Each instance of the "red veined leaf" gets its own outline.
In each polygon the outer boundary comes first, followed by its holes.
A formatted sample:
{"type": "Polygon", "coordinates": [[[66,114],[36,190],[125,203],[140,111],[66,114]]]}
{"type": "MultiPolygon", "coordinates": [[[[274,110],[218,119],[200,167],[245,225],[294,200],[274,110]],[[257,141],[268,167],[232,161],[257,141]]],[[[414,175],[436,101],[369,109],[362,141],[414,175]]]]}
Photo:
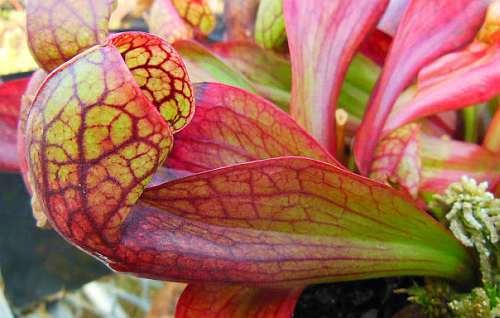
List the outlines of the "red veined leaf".
{"type": "Polygon", "coordinates": [[[424,193],[443,193],[451,183],[458,182],[462,176],[466,175],[473,178],[479,182],[488,181],[492,190],[500,180],[500,168],[498,155],[492,153],[477,145],[463,142],[421,135],[422,179],[420,191],[424,193]]]}
{"type": "Polygon", "coordinates": [[[420,143],[420,126],[416,124],[412,124],[402,127],[396,130],[381,140],[377,148],[371,168],[370,177],[375,180],[396,185],[401,187],[415,198],[417,197],[419,189],[421,174],[420,143]]]}
{"type": "Polygon", "coordinates": [[[252,85],[246,77],[232,68],[226,63],[219,58],[207,48],[197,42],[188,40],[179,40],[173,43],[173,47],[177,50],[182,57],[192,81],[195,82],[217,82],[239,87],[250,92],[256,92],[252,85]]]}
{"type": "Polygon", "coordinates": [[[26,188],[31,195],[33,186],[32,185],[29,176],[28,165],[26,157],[25,144],[25,137],[27,118],[32,105],[32,102],[38,89],[47,76],[47,74],[43,69],[39,69],[33,73],[21,98],[19,115],[17,127],[17,151],[19,163],[19,168],[25,184],[26,188]]]}
{"type": "Polygon", "coordinates": [[[323,145],[334,154],[336,148],[334,117],[337,100],[348,66],[363,40],[375,26],[378,20],[382,15],[388,0],[332,1],[313,0],[309,1],[293,0],[284,0],[284,12],[293,72],[291,111],[293,117],[323,145]]]}
{"type": "Polygon", "coordinates": [[[381,66],[383,66],[385,62],[385,59],[390,49],[392,41],[392,37],[383,32],[378,30],[374,30],[365,40],[361,45],[360,52],[362,53],[376,63],[381,66]]]}
{"type": "Polygon", "coordinates": [[[197,106],[196,114],[192,123],[176,136],[176,144],[171,155],[167,158],[166,167],[193,172],[199,172],[243,162],[282,156],[304,156],[336,164],[336,160],[288,115],[264,99],[240,89],[222,84],[210,83],[195,85],[195,98],[197,106]]]}
{"type": "Polygon", "coordinates": [[[207,1],[208,0],[167,0],[172,2],[172,3],[177,10],[180,16],[188,23],[198,31],[203,34],[206,35],[210,34],[214,29],[216,25],[216,19],[207,1]]]}
{"type": "Polygon", "coordinates": [[[79,53],[90,47],[103,42],[108,34],[108,22],[115,5],[115,0],[30,0],[27,4],[27,22],[28,42],[33,55],[39,66],[48,72],[67,61],[79,53]]]}
{"type": "Polygon", "coordinates": [[[272,49],[273,48],[280,48],[286,41],[286,36],[285,24],[283,14],[283,0],[261,0],[257,14],[255,29],[255,42],[266,48],[272,49]]]}
{"type": "Polygon", "coordinates": [[[194,99],[189,77],[186,71],[186,68],[180,56],[165,40],[147,33],[137,32],[126,32],[110,37],[109,42],[119,50],[141,90],[151,103],[155,105],[162,116],[169,124],[175,133],[185,127],[190,121],[194,114],[194,99]]]}
{"type": "Polygon", "coordinates": [[[29,77],[18,79],[0,83],[0,157],[0,171],[5,171],[14,172],[19,170],[19,160],[17,154],[17,144],[16,140],[17,132],[17,125],[20,109],[21,99],[24,92],[29,81],[29,77]]]}
{"type": "Polygon", "coordinates": [[[480,27],[487,7],[487,1],[481,0],[438,0],[434,1],[422,0],[411,0],[400,23],[389,54],[386,60],[385,67],[372,96],[362,123],[357,133],[355,144],[353,149],[358,167],[363,174],[368,174],[376,146],[381,136],[382,130],[396,100],[400,94],[412,81],[420,68],[437,58],[451,51],[463,46],[472,39],[480,27]]]}
{"type": "Polygon", "coordinates": [[[497,110],[489,126],[485,137],[483,143],[483,147],[488,150],[498,155],[500,154],[500,110],[497,110]]]}
{"type": "Polygon", "coordinates": [[[404,14],[407,7],[411,0],[390,0],[389,4],[382,18],[379,22],[377,28],[389,35],[394,36],[396,32],[401,19],[404,14]]]}
{"type": "Polygon", "coordinates": [[[385,185],[362,177],[330,164],[302,157],[281,157],[246,163],[205,172],[146,189],[140,200],[146,205],[137,205],[126,224],[122,249],[130,254],[130,259],[110,264],[114,269],[160,279],[251,285],[262,287],[278,287],[303,286],[309,284],[397,275],[423,275],[438,276],[467,281],[472,267],[466,250],[446,229],[414,205],[413,200],[385,185]]]}
{"type": "Polygon", "coordinates": [[[185,22],[179,15],[171,0],[155,0],[152,5],[149,16],[146,18],[150,32],[163,38],[170,43],[172,43],[180,39],[190,39],[194,37],[194,33],[192,27],[185,22]]]}
{"type": "Polygon", "coordinates": [[[405,124],[423,117],[445,111],[454,110],[475,104],[485,102],[500,93],[500,71],[500,44],[490,46],[479,42],[475,42],[462,51],[449,54],[439,59],[422,70],[419,75],[416,94],[410,101],[393,110],[384,127],[385,134],[405,124]]]}
{"type": "Polygon", "coordinates": [[[225,34],[225,38],[230,41],[246,41],[253,40],[253,35],[256,16],[260,0],[224,0],[224,22],[226,27],[225,34]]]}
{"type": "Polygon", "coordinates": [[[181,296],[177,305],[175,318],[195,318],[199,317],[212,318],[292,318],[296,303],[302,292],[302,288],[290,289],[262,289],[249,287],[225,285],[197,285],[191,284],[186,288],[181,296]]]}
{"type": "MultiPolygon", "coordinates": [[[[130,68],[138,67],[149,68],[155,60],[159,62],[161,71],[165,71],[168,78],[187,81],[186,72],[176,52],[161,39],[144,33],[128,33],[112,38],[108,43],[91,48],[58,68],[50,74],[37,93],[28,117],[25,141],[30,177],[34,186],[34,206],[40,206],[54,228],[68,240],[91,254],[110,258],[116,254],[116,246],[122,239],[122,224],[155,172],[163,163],[171,149],[173,140],[172,129],[157,108],[146,95],[141,83],[136,83],[130,68]]],[[[174,103],[189,97],[172,95],[168,98],[174,103]]],[[[169,81],[170,89],[178,88],[175,83],[169,81]]]]}
{"type": "Polygon", "coordinates": [[[213,51],[232,67],[240,72],[250,80],[258,93],[276,103],[287,110],[290,102],[291,78],[291,66],[289,61],[272,51],[263,48],[251,42],[220,42],[210,47],[213,51]]]}

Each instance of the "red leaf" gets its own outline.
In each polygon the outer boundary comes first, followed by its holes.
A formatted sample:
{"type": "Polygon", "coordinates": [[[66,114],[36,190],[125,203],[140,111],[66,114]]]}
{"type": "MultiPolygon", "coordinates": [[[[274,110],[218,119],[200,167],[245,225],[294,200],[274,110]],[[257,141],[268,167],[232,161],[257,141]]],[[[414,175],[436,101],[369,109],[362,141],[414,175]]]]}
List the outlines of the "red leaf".
{"type": "Polygon", "coordinates": [[[450,184],[459,181],[462,176],[466,175],[477,180],[479,182],[487,181],[492,189],[500,180],[500,168],[498,155],[492,153],[477,145],[463,142],[448,140],[422,135],[422,153],[421,151],[423,169],[422,174],[422,181],[420,191],[426,193],[443,193],[450,184]]]}
{"type": "Polygon", "coordinates": [[[476,41],[465,50],[444,56],[422,70],[419,75],[416,95],[408,102],[393,110],[384,127],[385,134],[405,124],[423,117],[441,112],[463,108],[467,106],[484,102],[500,93],[500,55],[500,44],[490,46],[476,41]]]}
{"type": "Polygon", "coordinates": [[[291,112],[294,118],[322,144],[334,154],[336,147],[334,117],[337,100],[348,66],[363,40],[375,26],[378,20],[382,15],[388,0],[331,1],[315,0],[308,1],[296,0],[284,0],[284,12],[292,65],[293,74],[291,112]]]}
{"type": "Polygon", "coordinates": [[[237,165],[214,170],[177,180],[145,190],[141,200],[144,204],[136,206],[123,226],[123,239],[109,265],[114,269],[159,279],[253,285],[263,287],[303,286],[308,284],[395,275],[428,275],[467,280],[471,267],[466,249],[443,227],[424,212],[415,207],[413,201],[389,187],[351,173],[343,169],[316,160],[294,157],[282,157],[237,165]]]}
{"type": "Polygon", "coordinates": [[[198,172],[243,162],[274,157],[295,155],[309,157],[331,163],[337,164],[334,158],[308,134],[287,114],[264,99],[240,89],[222,84],[196,84],[195,90],[197,109],[193,122],[185,129],[176,135],[176,141],[173,152],[169,157],[166,165],[170,168],[198,172]]]}
{"type": "Polygon", "coordinates": [[[17,132],[17,125],[21,101],[21,98],[29,81],[29,77],[13,80],[4,83],[0,83],[0,156],[0,171],[9,171],[14,172],[19,170],[19,161],[17,153],[17,144],[16,140],[17,132]]]}
{"type": "Polygon", "coordinates": [[[48,72],[90,47],[103,42],[108,34],[108,22],[116,0],[30,0],[27,4],[27,22],[28,42],[35,59],[42,68],[48,72]]]}
{"type": "Polygon", "coordinates": [[[354,151],[356,162],[361,172],[366,175],[369,171],[376,146],[381,136],[382,130],[396,100],[400,94],[411,82],[421,67],[444,54],[461,47],[471,40],[481,26],[487,5],[487,1],[479,0],[438,0],[434,1],[422,0],[412,0],[408,6],[400,24],[380,79],[370,101],[361,126],[357,133],[354,151]]]}
{"type": "Polygon", "coordinates": [[[189,285],[184,291],[177,305],[176,318],[195,318],[199,317],[212,318],[292,318],[296,303],[302,292],[302,288],[292,289],[262,289],[238,286],[220,285],[189,285]]]}
{"type": "Polygon", "coordinates": [[[374,30],[365,40],[361,45],[360,52],[362,53],[380,66],[384,65],[386,57],[390,49],[392,41],[392,37],[383,32],[378,30],[374,30]]]}

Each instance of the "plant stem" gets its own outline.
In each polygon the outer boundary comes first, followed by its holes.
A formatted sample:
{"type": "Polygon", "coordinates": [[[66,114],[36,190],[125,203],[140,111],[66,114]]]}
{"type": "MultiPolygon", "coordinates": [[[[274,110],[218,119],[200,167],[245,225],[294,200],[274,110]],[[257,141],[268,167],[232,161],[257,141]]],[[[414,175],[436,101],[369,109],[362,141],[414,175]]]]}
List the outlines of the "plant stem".
{"type": "Polygon", "coordinates": [[[463,109],[464,123],[464,140],[471,143],[477,143],[478,139],[478,125],[479,121],[477,109],[478,105],[474,105],[463,109]]]}

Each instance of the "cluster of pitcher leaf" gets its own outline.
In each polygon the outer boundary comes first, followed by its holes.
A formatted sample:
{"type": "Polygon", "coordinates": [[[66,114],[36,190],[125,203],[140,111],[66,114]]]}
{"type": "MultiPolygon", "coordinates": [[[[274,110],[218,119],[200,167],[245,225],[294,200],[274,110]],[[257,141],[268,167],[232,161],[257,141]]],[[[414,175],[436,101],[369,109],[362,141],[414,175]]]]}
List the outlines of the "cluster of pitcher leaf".
{"type": "MultiPolygon", "coordinates": [[[[205,0],[155,0],[147,16],[150,33],[128,32],[108,35],[108,21],[115,4],[113,0],[30,0],[27,7],[27,27],[30,48],[40,68],[30,79],[3,84],[0,111],[0,168],[21,172],[32,195],[33,210],[40,226],[51,226],[65,239],[119,271],[155,279],[190,282],[178,305],[177,317],[290,317],[303,287],[312,284],[401,275],[419,275],[444,278],[464,284],[474,284],[476,270],[465,232],[460,227],[467,224],[489,239],[498,234],[498,206],[461,216],[473,223],[456,223],[454,202],[443,200],[453,208],[448,216],[456,237],[425,210],[429,199],[466,175],[482,182],[481,193],[500,193],[500,112],[496,97],[500,92],[500,2],[483,0],[358,0],[260,0],[243,0],[226,8],[227,41],[213,43],[205,38],[215,29],[216,19],[205,0]],[[456,110],[472,106],[465,113],[464,120],[456,110]],[[484,217],[477,225],[469,216],[484,217]]],[[[498,274],[483,284],[497,286],[498,274]]],[[[498,290],[489,298],[494,308],[498,290]]],[[[497,245],[498,239],[480,245],[497,245]]]]}

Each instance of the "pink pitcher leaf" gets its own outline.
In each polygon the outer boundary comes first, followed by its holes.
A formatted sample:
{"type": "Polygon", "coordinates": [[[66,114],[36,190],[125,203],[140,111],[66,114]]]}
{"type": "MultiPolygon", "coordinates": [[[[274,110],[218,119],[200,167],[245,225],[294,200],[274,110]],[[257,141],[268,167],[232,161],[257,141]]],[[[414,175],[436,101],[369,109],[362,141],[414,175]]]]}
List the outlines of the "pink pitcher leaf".
{"type": "Polygon", "coordinates": [[[170,43],[172,43],[180,39],[192,39],[194,36],[194,31],[192,27],[186,23],[182,17],[178,13],[171,0],[154,0],[149,15],[146,19],[150,32],[163,38],[170,43]]]}
{"type": "Polygon", "coordinates": [[[383,32],[391,36],[395,35],[400,22],[405,12],[407,7],[411,0],[390,0],[389,4],[382,18],[379,22],[377,28],[383,32]]]}
{"type": "Polygon", "coordinates": [[[487,0],[439,0],[435,1],[421,0],[411,0],[400,23],[389,54],[386,60],[385,67],[369,104],[362,124],[357,132],[354,150],[356,162],[361,172],[366,175],[369,171],[376,146],[381,136],[384,125],[399,95],[411,82],[421,68],[438,57],[464,46],[471,41],[481,26],[487,6],[487,0]]]}
{"type": "Polygon", "coordinates": [[[242,88],[250,92],[256,92],[255,89],[247,78],[242,74],[228,65],[207,48],[198,42],[187,40],[179,40],[173,43],[174,48],[180,53],[187,68],[189,76],[193,82],[217,82],[242,88]]]}
{"type": "Polygon", "coordinates": [[[392,111],[384,128],[384,134],[405,124],[423,117],[438,113],[462,108],[487,101],[500,93],[500,70],[500,44],[489,46],[479,42],[475,42],[464,50],[459,52],[448,54],[422,70],[419,75],[416,95],[407,103],[392,111]]]}
{"type": "Polygon", "coordinates": [[[287,110],[290,102],[291,78],[291,66],[288,60],[270,50],[265,49],[251,42],[221,42],[211,46],[211,50],[223,59],[228,64],[233,68],[239,71],[249,79],[259,94],[278,104],[287,110]]]}
{"type": "Polygon", "coordinates": [[[281,287],[304,286],[308,284],[394,275],[426,275],[447,277],[453,279],[467,280],[470,273],[469,255],[463,246],[443,227],[424,212],[418,209],[410,198],[387,186],[326,163],[302,157],[281,157],[231,166],[205,172],[146,189],[141,198],[142,204],[136,206],[124,226],[123,239],[116,253],[126,255],[125,259],[113,259],[110,265],[116,270],[133,273],[158,279],[253,285],[261,287],[281,287]]]}
{"type": "Polygon", "coordinates": [[[26,155],[32,183],[34,208],[42,210],[52,226],[69,241],[91,254],[105,257],[113,255],[122,237],[122,224],[155,172],[163,163],[172,147],[173,131],[182,128],[177,124],[186,122],[171,121],[170,113],[179,110],[184,116],[195,109],[190,104],[192,100],[190,84],[179,55],[162,39],[149,34],[133,32],[121,34],[110,39],[106,44],[93,47],[53,71],[43,83],[33,101],[26,125],[26,155]],[[161,100],[168,103],[169,111],[164,113],[157,99],[147,96],[148,89],[155,91],[156,85],[163,91],[177,92],[161,100]],[[151,77],[161,74],[151,87],[138,80],[133,71],[141,68],[148,69],[151,77]],[[155,68],[150,67],[156,62],[160,65],[155,68]]]}
{"type": "Polygon", "coordinates": [[[323,145],[334,154],[336,147],[336,143],[334,119],[335,109],[344,78],[351,60],[366,36],[374,29],[377,22],[384,12],[388,1],[382,0],[341,1],[337,0],[328,1],[316,0],[308,1],[294,0],[284,0],[284,12],[293,72],[291,111],[293,117],[323,145]]]}
{"type": "Polygon", "coordinates": [[[374,30],[365,40],[361,45],[360,52],[362,53],[380,66],[384,65],[386,57],[390,49],[392,42],[392,37],[383,32],[378,30],[374,30]]]}
{"type": "Polygon", "coordinates": [[[31,0],[26,4],[28,43],[33,55],[39,66],[48,72],[90,47],[103,42],[108,34],[108,22],[115,5],[116,0],[31,0]]]}
{"type": "Polygon", "coordinates": [[[0,83],[0,150],[0,171],[14,172],[19,171],[19,159],[17,155],[17,143],[16,139],[17,133],[17,124],[20,112],[20,108],[22,96],[29,82],[29,77],[12,80],[6,82],[0,83]]]}
{"type": "Polygon", "coordinates": [[[487,130],[487,132],[483,142],[483,147],[488,150],[500,156],[500,110],[497,110],[487,130]]]}
{"type": "Polygon", "coordinates": [[[196,115],[190,125],[176,136],[176,142],[172,154],[167,158],[166,167],[194,172],[199,172],[248,161],[284,156],[305,156],[334,164],[338,164],[334,158],[306,132],[286,113],[264,99],[241,89],[217,83],[195,84],[195,97],[197,108],[196,115]]]}
{"type": "Polygon", "coordinates": [[[302,292],[302,288],[288,289],[264,289],[231,285],[197,285],[191,284],[186,288],[181,296],[177,305],[175,318],[195,318],[199,317],[212,318],[292,318],[296,304],[302,292]]]}
{"type": "Polygon", "coordinates": [[[459,122],[458,121],[458,116],[457,112],[451,111],[447,111],[431,116],[422,119],[421,124],[421,132],[431,136],[440,137],[446,136],[453,137],[457,132],[459,122]]]}
{"type": "Polygon", "coordinates": [[[474,144],[450,140],[422,135],[421,151],[422,161],[422,179],[420,191],[424,193],[443,193],[451,183],[458,182],[462,176],[466,175],[477,180],[479,182],[487,181],[493,189],[500,180],[500,168],[498,156],[486,150],[482,147],[474,144]]]}
{"type": "Polygon", "coordinates": [[[255,26],[255,41],[263,47],[271,49],[276,48],[280,48],[285,42],[287,37],[285,27],[285,23],[283,15],[283,0],[261,0],[257,14],[255,26]]]}
{"type": "Polygon", "coordinates": [[[370,178],[382,182],[391,184],[400,187],[416,198],[418,194],[420,182],[421,174],[420,143],[420,127],[416,123],[401,127],[381,140],[376,151],[371,169],[370,178]]]}

